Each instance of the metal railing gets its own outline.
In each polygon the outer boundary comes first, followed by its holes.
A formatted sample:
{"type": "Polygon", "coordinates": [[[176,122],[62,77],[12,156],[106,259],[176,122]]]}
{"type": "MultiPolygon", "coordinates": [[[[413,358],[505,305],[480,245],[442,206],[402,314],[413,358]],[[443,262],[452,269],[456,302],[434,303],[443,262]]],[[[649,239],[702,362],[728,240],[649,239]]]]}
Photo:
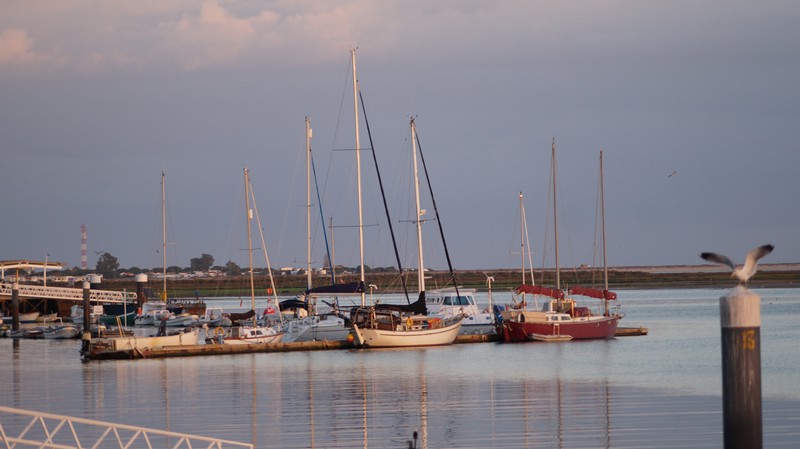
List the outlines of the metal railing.
{"type": "Polygon", "coordinates": [[[42,449],[82,449],[86,448],[97,449],[113,448],[122,449],[195,449],[202,448],[213,449],[254,448],[253,444],[127,425],[32,411],[0,406],[0,449],[15,449],[19,447],[34,447],[42,449]]]}
{"type": "MultiPolygon", "coordinates": [[[[80,301],[83,299],[83,290],[80,288],[56,287],[49,287],[33,285],[20,284],[18,286],[20,298],[29,298],[58,299],[80,301]]],[[[134,292],[126,292],[103,290],[90,290],[90,301],[115,302],[131,301],[136,301],[138,295],[134,292]]],[[[12,296],[12,284],[5,283],[0,286],[0,296],[12,296]]]]}

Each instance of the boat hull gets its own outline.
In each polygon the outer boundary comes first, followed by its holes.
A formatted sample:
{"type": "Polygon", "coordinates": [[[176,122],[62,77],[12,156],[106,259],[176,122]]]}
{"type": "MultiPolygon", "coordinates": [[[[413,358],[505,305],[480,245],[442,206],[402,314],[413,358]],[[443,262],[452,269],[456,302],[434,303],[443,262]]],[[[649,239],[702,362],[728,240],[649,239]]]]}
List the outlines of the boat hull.
{"type": "Polygon", "coordinates": [[[532,335],[555,336],[559,335],[570,336],[575,340],[594,339],[606,339],[614,337],[620,317],[616,315],[583,321],[563,322],[559,323],[547,322],[532,322],[504,321],[501,326],[501,334],[504,341],[530,341],[532,335]]]}
{"type": "Polygon", "coordinates": [[[74,339],[79,337],[81,332],[79,326],[68,324],[63,325],[53,326],[44,329],[43,336],[46,339],[74,339]]]}
{"type": "Polygon", "coordinates": [[[386,330],[375,328],[360,328],[354,325],[354,331],[361,346],[366,347],[378,348],[401,347],[416,347],[448,345],[452,344],[459,332],[463,322],[460,320],[455,323],[445,327],[429,329],[395,330],[386,330]]]}
{"type": "Polygon", "coordinates": [[[110,339],[112,350],[119,351],[142,350],[160,347],[171,346],[179,346],[196,345],[198,342],[199,330],[195,329],[194,330],[173,335],[164,336],[144,337],[130,336],[132,337],[119,337],[110,339]]]}
{"type": "Polygon", "coordinates": [[[277,333],[279,334],[265,336],[253,337],[227,337],[223,339],[223,344],[230,345],[245,345],[252,344],[275,343],[280,343],[284,335],[283,333],[277,333]]]}
{"type": "Polygon", "coordinates": [[[344,324],[344,320],[337,318],[314,316],[293,320],[288,322],[285,328],[286,334],[284,340],[288,342],[329,341],[345,341],[350,333],[352,329],[344,324]]]}

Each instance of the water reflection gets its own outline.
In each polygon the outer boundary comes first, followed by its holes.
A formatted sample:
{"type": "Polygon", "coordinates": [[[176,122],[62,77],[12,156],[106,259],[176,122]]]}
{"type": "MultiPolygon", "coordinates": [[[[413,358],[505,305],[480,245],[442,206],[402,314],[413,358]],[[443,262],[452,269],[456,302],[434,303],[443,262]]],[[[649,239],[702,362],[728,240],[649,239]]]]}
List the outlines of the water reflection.
{"type": "MultiPolygon", "coordinates": [[[[78,356],[80,341],[0,340],[0,404],[9,406],[254,443],[257,448],[405,448],[415,429],[419,431],[419,447],[569,448],[582,447],[674,447],[717,448],[721,446],[721,406],[719,388],[719,335],[716,292],[700,300],[671,294],[666,298],[628,300],[626,321],[650,327],[651,335],[607,341],[554,344],[483,344],[404,350],[324,351],[302,353],[258,354],[129,361],[110,361],[82,364],[78,356]]],[[[798,387],[795,379],[800,357],[793,349],[800,335],[795,318],[800,311],[800,299],[781,296],[763,307],[764,424],[765,447],[793,447],[800,411],[798,387]],[[789,400],[777,403],[776,390],[789,400]]]]}

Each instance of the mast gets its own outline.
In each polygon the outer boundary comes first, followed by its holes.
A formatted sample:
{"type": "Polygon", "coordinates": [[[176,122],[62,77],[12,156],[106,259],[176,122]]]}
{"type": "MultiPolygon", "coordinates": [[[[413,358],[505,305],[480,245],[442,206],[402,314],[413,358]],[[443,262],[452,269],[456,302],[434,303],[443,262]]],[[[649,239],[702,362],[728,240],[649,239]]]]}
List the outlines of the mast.
{"type": "MultiPolygon", "coordinates": [[[[270,290],[273,296],[275,306],[275,310],[280,310],[280,307],[272,269],[269,256],[268,255],[267,246],[263,232],[264,228],[261,223],[254,191],[250,185],[250,197],[252,200],[253,209],[259,231],[260,241],[266,264],[268,275],[270,282],[270,290]]],[[[283,323],[283,315],[279,314],[280,323],[283,323]]],[[[257,321],[256,316],[254,316],[254,326],[257,321]]],[[[253,309],[255,312],[255,305],[253,301],[253,309]]]]}
{"type": "Polygon", "coordinates": [[[556,286],[557,289],[560,290],[560,273],[559,262],[558,239],[557,213],[556,190],[556,170],[557,166],[556,161],[556,149],[555,140],[553,137],[552,144],[552,154],[551,158],[552,162],[553,194],[554,229],[555,253],[556,286]]]}
{"type": "Polygon", "coordinates": [[[307,195],[307,205],[306,203],[307,212],[307,267],[306,271],[307,275],[307,289],[312,289],[311,258],[311,145],[312,131],[309,117],[306,115],[305,120],[306,148],[307,195]]]}
{"type": "Polygon", "coordinates": [[[525,285],[525,278],[526,280],[525,271],[525,221],[524,214],[523,193],[520,191],[519,196],[520,223],[521,243],[521,257],[522,277],[522,281],[521,285],[525,285]]]}
{"type": "MultiPolygon", "coordinates": [[[[604,196],[604,181],[603,158],[603,152],[601,149],[600,154],[600,193],[601,215],[602,243],[604,275],[604,289],[607,293],[609,287],[608,284],[608,272],[606,254],[606,238],[605,219],[604,196]]],[[[603,294],[604,315],[608,317],[608,304],[605,293],[603,294]]]]}
{"type": "Polygon", "coordinates": [[[416,222],[418,246],[418,284],[420,293],[425,292],[424,271],[424,263],[422,239],[422,216],[425,212],[420,207],[419,177],[418,172],[416,137],[416,131],[414,118],[412,117],[410,122],[412,145],[412,152],[414,176],[415,201],[416,207],[416,222]]]}
{"type": "Polygon", "coordinates": [[[167,245],[166,238],[166,208],[165,185],[165,174],[162,168],[161,179],[162,213],[162,251],[163,263],[162,261],[163,269],[163,280],[162,295],[165,302],[167,298],[167,283],[166,246],[167,245]]]}
{"type": "MultiPolygon", "coordinates": [[[[358,217],[360,260],[360,280],[363,285],[365,282],[364,255],[364,245],[362,209],[362,189],[361,166],[359,131],[358,108],[358,83],[356,67],[356,49],[351,49],[351,57],[353,76],[354,117],[355,129],[355,147],[357,172],[358,208],[358,217]]],[[[361,306],[365,306],[365,293],[362,288],[361,295],[361,306]]]]}
{"type": "MultiPolygon", "coordinates": [[[[251,307],[254,312],[255,310],[255,295],[253,265],[251,226],[251,222],[253,215],[250,205],[250,181],[248,168],[246,166],[244,170],[245,194],[246,198],[246,221],[248,245],[249,272],[251,296],[251,307]]],[[[253,320],[253,326],[255,326],[256,317],[254,315],[253,320]]]]}
{"type": "Polygon", "coordinates": [[[334,285],[336,281],[335,276],[335,244],[333,230],[333,218],[329,216],[329,230],[331,238],[330,242],[331,242],[330,264],[332,283],[334,285]]]}

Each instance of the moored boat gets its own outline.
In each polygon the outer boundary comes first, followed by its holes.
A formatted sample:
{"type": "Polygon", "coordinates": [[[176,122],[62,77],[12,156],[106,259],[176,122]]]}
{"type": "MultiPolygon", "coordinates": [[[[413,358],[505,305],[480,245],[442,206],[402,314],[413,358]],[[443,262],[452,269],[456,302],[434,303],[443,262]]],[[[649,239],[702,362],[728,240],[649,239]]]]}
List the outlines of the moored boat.
{"type": "Polygon", "coordinates": [[[441,318],[452,318],[464,314],[464,318],[459,335],[474,335],[495,333],[494,315],[487,309],[482,311],[478,308],[474,297],[475,289],[466,289],[460,288],[457,293],[455,289],[437,290],[426,292],[426,304],[429,316],[437,316],[441,318]]]}
{"type": "Polygon", "coordinates": [[[195,328],[171,335],[146,337],[133,335],[120,337],[95,339],[90,341],[88,349],[82,350],[82,357],[91,359],[94,353],[101,352],[115,352],[124,353],[134,351],[144,351],[155,348],[179,346],[190,346],[197,345],[200,330],[195,328]]]}
{"type": "MultiPolygon", "coordinates": [[[[41,312],[35,311],[33,312],[20,312],[18,315],[19,323],[32,323],[37,322],[38,316],[39,318],[41,312]]],[[[2,322],[11,324],[13,320],[13,316],[11,314],[7,315],[0,315],[0,318],[2,318],[2,322]]]]}
{"type": "Polygon", "coordinates": [[[244,326],[240,327],[231,327],[229,331],[222,335],[223,343],[229,345],[241,345],[263,343],[280,343],[284,334],[283,332],[278,332],[271,327],[261,326],[244,326]]]}
{"type": "Polygon", "coordinates": [[[97,319],[98,324],[116,326],[120,325],[125,326],[133,326],[136,322],[137,314],[136,310],[132,310],[128,312],[121,314],[106,314],[100,315],[97,319]]]}
{"type": "Polygon", "coordinates": [[[78,338],[81,332],[80,327],[72,323],[64,323],[59,318],[59,322],[51,324],[43,329],[43,338],[48,339],[71,339],[78,338]]]}
{"type": "MultiPolygon", "coordinates": [[[[555,146],[553,141],[552,152],[553,208],[554,219],[556,274],[556,287],[552,288],[534,285],[522,285],[516,290],[517,294],[542,295],[549,298],[544,302],[541,311],[527,311],[527,301],[523,300],[518,304],[519,308],[502,311],[497,325],[499,333],[505,341],[522,341],[541,340],[548,337],[568,336],[574,339],[606,339],[614,337],[619,320],[623,317],[617,305],[613,310],[608,307],[608,301],[616,299],[616,294],[608,290],[607,273],[605,275],[605,290],[580,287],[574,287],[569,293],[588,296],[602,300],[603,310],[595,315],[588,307],[580,307],[573,298],[568,298],[560,286],[560,275],[558,259],[558,231],[555,184],[556,161],[555,146]]],[[[605,266],[605,238],[603,238],[603,254],[605,266]]],[[[602,151],[601,154],[601,180],[600,184],[602,190],[602,151]]],[[[605,227],[603,219],[603,236],[605,227]]]]}
{"type": "MultiPolygon", "coordinates": [[[[255,293],[252,248],[251,221],[255,212],[251,208],[251,196],[253,200],[253,207],[255,207],[255,201],[252,192],[249,174],[249,170],[245,167],[244,172],[246,215],[246,220],[248,247],[249,269],[251,304],[251,325],[232,326],[226,333],[222,327],[215,328],[215,339],[208,339],[208,343],[221,343],[229,345],[240,345],[262,343],[279,343],[285,334],[271,327],[258,325],[255,310],[255,293]],[[217,333],[217,329],[223,329],[222,333],[217,333]]],[[[262,236],[262,243],[266,260],[272,291],[275,291],[274,282],[266,251],[266,245],[262,236]]],[[[259,218],[259,229],[262,229],[259,218]]],[[[230,321],[236,321],[232,316],[230,321]]]]}
{"type": "Polygon", "coordinates": [[[134,324],[141,326],[151,326],[168,317],[170,313],[166,308],[166,302],[162,301],[154,301],[150,300],[143,303],[141,307],[141,310],[135,319],[134,324]]]}
{"type": "Polygon", "coordinates": [[[398,310],[371,307],[354,307],[351,317],[357,346],[376,348],[438,346],[452,344],[457,336],[462,325],[463,315],[447,319],[419,314],[405,315],[398,310]]]}

